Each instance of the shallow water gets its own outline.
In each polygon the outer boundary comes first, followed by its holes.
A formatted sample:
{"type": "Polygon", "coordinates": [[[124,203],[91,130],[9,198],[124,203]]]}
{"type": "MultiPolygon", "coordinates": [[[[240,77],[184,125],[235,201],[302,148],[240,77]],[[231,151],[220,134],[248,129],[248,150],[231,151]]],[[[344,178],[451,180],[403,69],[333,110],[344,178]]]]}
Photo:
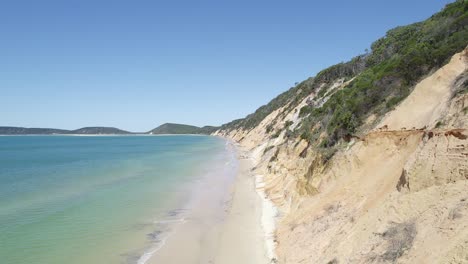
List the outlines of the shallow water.
{"type": "Polygon", "coordinates": [[[0,136],[0,258],[2,263],[49,263],[142,263],[160,247],[164,246],[164,240],[177,225],[183,224],[190,209],[190,200],[195,188],[210,177],[231,177],[224,165],[233,162],[233,155],[226,147],[226,142],[216,137],[194,136],[92,136],[88,137],[62,136],[0,136]]]}

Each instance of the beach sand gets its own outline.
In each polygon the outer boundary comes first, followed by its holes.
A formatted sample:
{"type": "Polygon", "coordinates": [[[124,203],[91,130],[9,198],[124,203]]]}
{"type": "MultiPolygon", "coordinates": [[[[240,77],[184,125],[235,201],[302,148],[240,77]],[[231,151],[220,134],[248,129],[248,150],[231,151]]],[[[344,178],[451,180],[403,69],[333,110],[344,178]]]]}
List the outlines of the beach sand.
{"type": "Polygon", "coordinates": [[[264,264],[268,263],[266,255],[264,233],[261,226],[262,208],[262,201],[255,189],[255,177],[251,174],[252,160],[244,158],[239,151],[238,156],[237,172],[230,180],[219,177],[212,177],[199,186],[200,193],[196,194],[191,209],[184,222],[177,227],[164,242],[163,246],[145,263],[152,264],[169,263],[184,264],[205,263],[224,264],[237,263],[250,264],[264,264]]]}
{"type": "Polygon", "coordinates": [[[220,264],[235,264],[239,263],[250,264],[261,264],[268,263],[265,247],[265,238],[263,230],[261,226],[261,220],[263,207],[261,199],[255,190],[255,179],[251,172],[252,164],[251,159],[241,158],[240,161],[239,172],[234,186],[232,202],[227,218],[223,226],[216,257],[213,263],[220,264]]]}

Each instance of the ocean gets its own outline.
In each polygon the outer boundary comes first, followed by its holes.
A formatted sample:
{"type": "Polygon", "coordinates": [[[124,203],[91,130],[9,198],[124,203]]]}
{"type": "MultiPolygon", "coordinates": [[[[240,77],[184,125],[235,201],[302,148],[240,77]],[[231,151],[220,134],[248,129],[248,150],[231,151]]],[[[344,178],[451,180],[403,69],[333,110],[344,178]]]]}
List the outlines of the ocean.
{"type": "Polygon", "coordinates": [[[164,245],[166,239],[190,217],[191,200],[213,181],[221,184],[218,190],[220,197],[224,194],[235,175],[236,161],[234,150],[227,142],[219,138],[206,136],[1,136],[0,141],[0,262],[8,264],[101,263],[130,263],[143,264],[164,245]]]}

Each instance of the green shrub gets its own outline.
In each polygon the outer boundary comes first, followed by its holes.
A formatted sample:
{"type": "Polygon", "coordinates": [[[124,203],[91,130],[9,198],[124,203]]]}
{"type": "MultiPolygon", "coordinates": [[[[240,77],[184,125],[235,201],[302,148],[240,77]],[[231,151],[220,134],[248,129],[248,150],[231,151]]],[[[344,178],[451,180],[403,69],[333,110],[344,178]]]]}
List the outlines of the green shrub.
{"type": "Polygon", "coordinates": [[[285,122],[284,127],[286,129],[290,127],[293,123],[294,122],[289,120],[285,122]]]}
{"type": "Polygon", "coordinates": [[[389,109],[391,109],[405,98],[403,97],[395,96],[397,97],[393,97],[389,99],[386,103],[386,107],[389,109]]]}
{"type": "Polygon", "coordinates": [[[312,138],[306,131],[310,130],[312,125],[321,122],[328,135],[327,139],[321,142],[321,146],[331,147],[337,143],[343,136],[355,133],[366,117],[371,113],[377,111],[382,114],[391,109],[409,95],[411,87],[433,69],[439,68],[455,53],[462,50],[468,42],[468,32],[466,11],[468,10],[468,1],[458,1],[449,5],[440,13],[423,22],[413,24],[408,26],[398,27],[387,32],[387,35],[372,44],[372,51],[366,60],[367,68],[358,76],[354,79],[348,87],[333,94],[330,98],[321,108],[303,107],[300,112],[301,116],[307,116],[308,126],[300,125],[301,138],[312,138]]]}
{"type": "MultiPolygon", "coordinates": [[[[375,41],[371,46],[371,52],[355,57],[351,61],[334,65],[318,73],[315,78],[310,78],[300,83],[280,95],[245,118],[223,125],[222,129],[229,129],[240,128],[248,130],[256,126],[268,115],[279,108],[284,107],[283,112],[278,116],[282,117],[300,102],[324,83],[328,85],[339,78],[347,79],[355,77],[347,87],[335,93],[319,108],[308,105],[300,109],[299,116],[303,118],[300,125],[291,132],[290,136],[295,136],[310,142],[316,140],[325,131],[327,136],[320,144],[323,153],[327,148],[327,157],[336,151],[335,145],[343,137],[357,132],[367,116],[374,114],[381,115],[390,110],[409,95],[413,86],[426,75],[448,62],[452,55],[464,49],[468,42],[468,1],[459,0],[448,5],[440,12],[434,15],[425,21],[395,28],[387,32],[386,36],[375,41]]],[[[318,93],[319,97],[325,95],[327,88],[318,93]]],[[[273,136],[279,136],[280,131],[276,131],[273,136]]]]}
{"type": "Polygon", "coordinates": [[[281,133],[281,130],[277,130],[274,134],[272,134],[270,138],[278,138],[281,133]]]}

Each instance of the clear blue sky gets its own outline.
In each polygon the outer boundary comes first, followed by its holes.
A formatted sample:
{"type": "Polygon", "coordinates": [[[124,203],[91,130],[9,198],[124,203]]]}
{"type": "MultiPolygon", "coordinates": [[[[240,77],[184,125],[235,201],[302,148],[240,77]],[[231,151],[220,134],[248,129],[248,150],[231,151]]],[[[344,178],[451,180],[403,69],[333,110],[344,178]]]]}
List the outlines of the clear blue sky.
{"type": "Polygon", "coordinates": [[[175,122],[199,125],[218,125],[247,115],[295,83],[315,74],[323,68],[348,59],[363,52],[375,40],[384,35],[388,29],[425,19],[452,1],[403,0],[271,1],[115,1],[82,0],[68,1],[28,1],[16,0],[0,2],[0,125],[35,127],[76,128],[87,126],[113,126],[132,131],[146,131],[164,122],[175,122]]]}

